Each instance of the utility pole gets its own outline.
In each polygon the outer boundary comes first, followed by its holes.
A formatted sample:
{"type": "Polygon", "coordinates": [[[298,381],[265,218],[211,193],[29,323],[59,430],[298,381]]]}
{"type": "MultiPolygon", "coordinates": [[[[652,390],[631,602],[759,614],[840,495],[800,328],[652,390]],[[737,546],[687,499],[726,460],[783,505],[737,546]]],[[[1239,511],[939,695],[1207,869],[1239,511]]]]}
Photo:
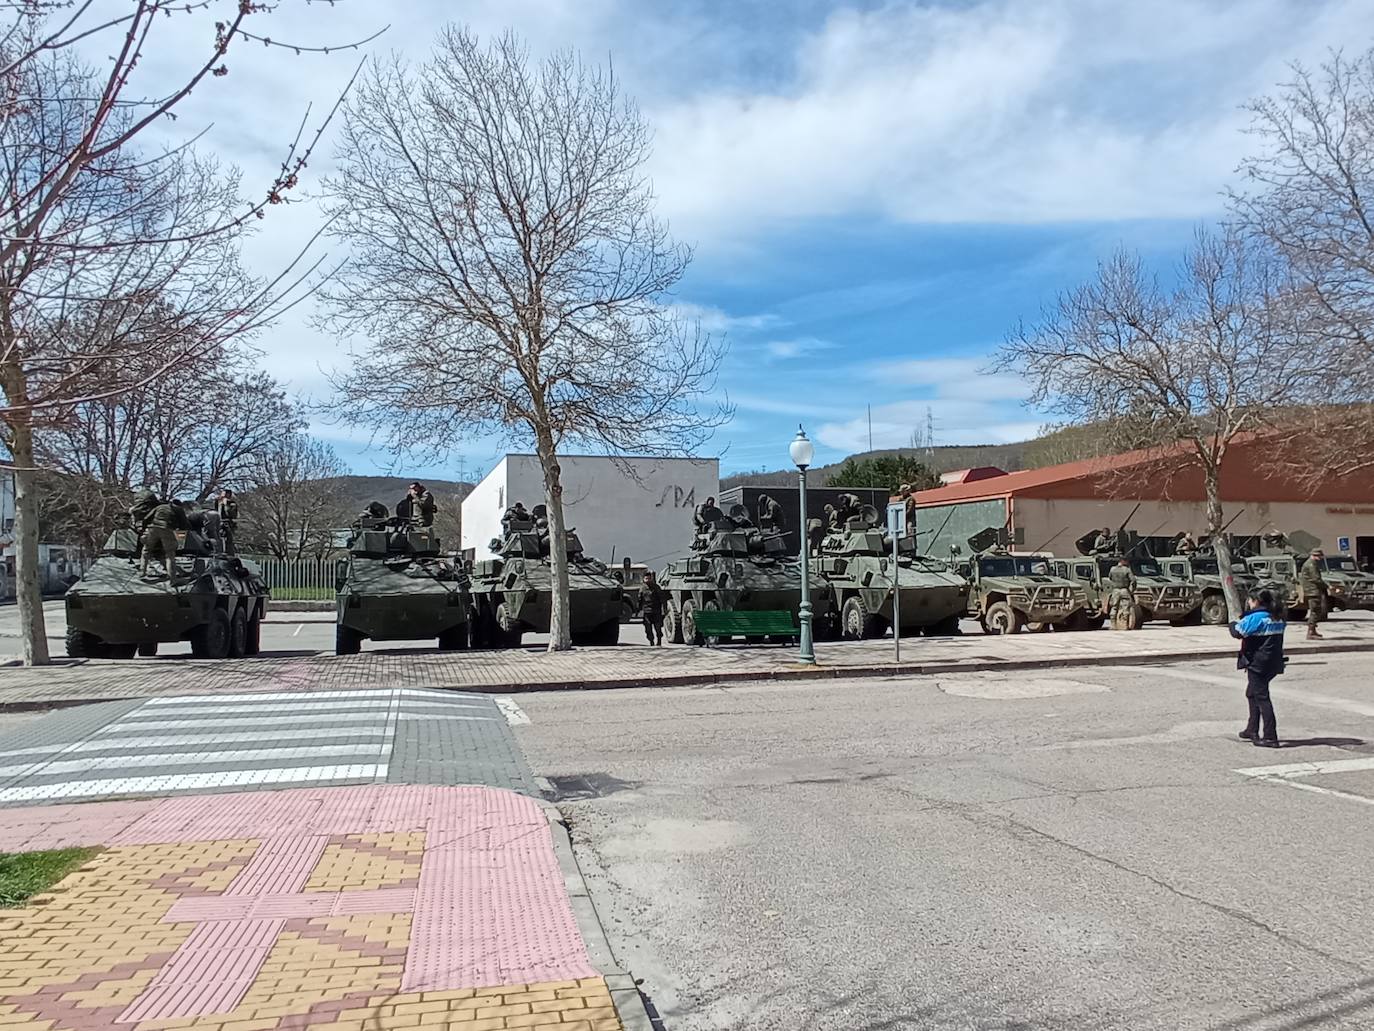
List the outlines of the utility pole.
{"type": "Polygon", "coordinates": [[[867,408],[868,434],[868,448],[869,452],[873,452],[872,416],[871,418],[871,403],[867,408]]]}

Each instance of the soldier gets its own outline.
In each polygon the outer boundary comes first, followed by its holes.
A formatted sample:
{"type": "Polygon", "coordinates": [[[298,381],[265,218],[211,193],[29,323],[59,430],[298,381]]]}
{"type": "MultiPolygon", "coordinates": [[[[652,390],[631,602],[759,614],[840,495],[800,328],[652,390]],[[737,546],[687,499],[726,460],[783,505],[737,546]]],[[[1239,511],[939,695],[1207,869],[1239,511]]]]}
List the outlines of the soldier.
{"type": "Polygon", "coordinates": [[[850,493],[840,495],[840,504],[834,514],[835,526],[840,529],[846,528],[849,519],[862,514],[862,508],[859,497],[850,493]]]}
{"type": "Polygon", "coordinates": [[[151,513],[145,533],[146,540],[143,548],[142,563],[142,577],[150,580],[149,561],[155,546],[159,551],[169,582],[175,580],[175,557],[177,550],[176,530],[187,530],[191,527],[182,503],[179,499],[160,503],[151,513]]]}
{"type": "MultiPolygon", "coordinates": [[[[230,489],[224,488],[216,502],[216,510],[220,518],[220,530],[223,540],[223,550],[231,554],[235,553],[235,537],[238,514],[238,503],[234,492],[230,489]]],[[[216,543],[216,551],[221,549],[216,543]]]]}
{"type": "Polygon", "coordinates": [[[814,555],[820,555],[822,544],[824,539],[826,522],[822,518],[810,517],[807,522],[807,540],[810,552],[814,555]]]}
{"type": "Polygon", "coordinates": [[[129,510],[130,521],[134,529],[140,531],[144,528],[153,511],[159,504],[160,500],[152,484],[147,484],[139,492],[129,510]]]}
{"type": "Polygon", "coordinates": [[[696,507],[694,514],[694,523],[698,530],[705,530],[715,523],[725,520],[724,513],[718,508],[714,497],[708,497],[704,503],[696,507]]]}
{"type": "Polygon", "coordinates": [[[915,535],[917,523],[917,504],[914,492],[909,484],[901,484],[900,493],[904,500],[905,512],[905,531],[907,535],[915,535]]]}
{"type": "Polygon", "coordinates": [[[781,505],[774,499],[764,494],[759,496],[758,507],[758,522],[761,529],[774,531],[780,533],[785,532],[786,528],[785,516],[781,505]]]}
{"type": "Polygon", "coordinates": [[[1105,527],[1095,536],[1092,546],[1093,552],[1099,554],[1106,554],[1113,550],[1115,544],[1114,535],[1110,527],[1105,527]]]}
{"type": "Polygon", "coordinates": [[[433,525],[437,507],[432,494],[420,482],[414,482],[409,486],[406,496],[396,505],[396,513],[398,518],[411,520],[421,527],[429,527],[433,525]]]}
{"type": "Polygon", "coordinates": [[[1122,605],[1130,607],[1135,605],[1134,595],[1137,581],[1128,561],[1123,556],[1109,572],[1109,581],[1111,590],[1105,615],[1114,615],[1122,605]]]}
{"type": "Polygon", "coordinates": [[[1193,555],[1198,549],[1198,545],[1190,531],[1185,531],[1179,539],[1176,545],[1176,553],[1180,555],[1193,555]]]}
{"type": "Polygon", "coordinates": [[[651,571],[646,571],[638,595],[638,601],[640,613],[648,643],[653,646],[662,646],[663,628],[666,599],[666,593],[657,582],[655,574],[651,571]]]}
{"type": "Polygon", "coordinates": [[[1317,629],[1317,625],[1326,614],[1328,587],[1322,575],[1322,567],[1324,556],[1322,549],[1318,548],[1312,551],[1308,560],[1304,562],[1299,572],[1299,582],[1303,603],[1306,607],[1307,639],[1319,639],[1323,637],[1317,629]]]}
{"type": "Polygon", "coordinates": [[[216,509],[206,509],[187,512],[187,517],[189,529],[197,534],[203,542],[208,543],[213,554],[223,554],[222,527],[222,518],[216,509]]]}

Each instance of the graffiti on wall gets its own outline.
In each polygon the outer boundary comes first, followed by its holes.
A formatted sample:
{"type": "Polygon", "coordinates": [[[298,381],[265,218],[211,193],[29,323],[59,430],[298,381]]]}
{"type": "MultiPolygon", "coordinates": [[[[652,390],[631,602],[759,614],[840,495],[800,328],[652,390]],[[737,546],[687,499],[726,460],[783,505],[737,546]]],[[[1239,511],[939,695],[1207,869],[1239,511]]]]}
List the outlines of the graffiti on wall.
{"type": "Polygon", "coordinates": [[[690,508],[695,507],[695,486],[686,491],[678,485],[670,485],[665,487],[663,492],[655,507],[690,508]]]}

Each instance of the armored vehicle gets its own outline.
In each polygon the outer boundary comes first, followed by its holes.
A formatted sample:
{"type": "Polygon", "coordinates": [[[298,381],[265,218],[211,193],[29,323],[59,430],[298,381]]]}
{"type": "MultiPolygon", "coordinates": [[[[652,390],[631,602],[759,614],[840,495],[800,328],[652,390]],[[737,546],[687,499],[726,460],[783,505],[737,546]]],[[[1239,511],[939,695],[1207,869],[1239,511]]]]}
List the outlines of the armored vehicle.
{"type": "Polygon", "coordinates": [[[991,527],[967,539],[973,556],[966,561],[954,560],[954,569],[970,581],[966,613],[978,621],[985,634],[1017,634],[1029,624],[1063,630],[1080,628],[1085,602],[1084,588],[1069,579],[1054,574],[1051,556],[1031,554],[1012,554],[1007,548],[1008,538],[1005,530],[991,527]]]}
{"type": "Polygon", "coordinates": [[[1323,577],[1329,588],[1328,594],[1331,607],[1335,609],[1374,609],[1374,577],[1360,571],[1351,556],[1344,554],[1326,555],[1322,561],[1323,577]]]}
{"type": "Polygon", "coordinates": [[[1298,578],[1298,562],[1292,555],[1268,554],[1264,555],[1247,555],[1244,560],[1247,570],[1255,580],[1257,587],[1277,592],[1286,602],[1291,619],[1301,620],[1306,618],[1306,608],[1302,601],[1298,578]]]}
{"type": "MultiPolygon", "coordinates": [[[[1222,625],[1228,622],[1228,612],[1218,560],[1213,552],[1201,552],[1163,557],[1157,561],[1165,574],[1176,579],[1189,581],[1196,585],[1201,595],[1201,603],[1198,615],[1201,623],[1209,625],[1222,625]]],[[[1249,571],[1243,559],[1232,562],[1232,576],[1235,587],[1242,598],[1257,585],[1257,580],[1249,571]]]]}
{"type": "MultiPolygon", "coordinates": [[[[1321,547],[1320,539],[1301,530],[1287,534],[1279,533],[1266,534],[1251,542],[1251,552],[1258,548],[1258,553],[1247,555],[1246,562],[1252,569],[1272,571],[1267,578],[1282,584],[1294,615],[1305,619],[1306,613],[1298,580],[1298,571],[1313,549],[1321,547]]],[[[1359,571],[1352,557],[1342,554],[1324,556],[1322,563],[1322,577],[1328,586],[1329,609],[1374,609],[1374,577],[1359,571]]]]}
{"type": "Polygon", "coordinates": [[[338,582],[336,604],[336,655],[358,654],[363,640],[386,641],[436,639],[440,649],[457,650],[470,646],[470,600],[466,573],[441,552],[441,543],[432,527],[418,527],[409,519],[386,516],[384,507],[376,504],[354,524],[348,545],[349,554],[338,582]]]}
{"type": "Polygon", "coordinates": [[[139,549],[139,532],[126,524],[113,530],[95,563],[65,594],[67,655],[74,657],[131,659],[134,655],[154,656],[160,644],[189,640],[194,657],[215,659],[256,655],[260,649],[260,629],[269,592],[257,566],[225,552],[195,530],[187,531],[176,552],[173,578],[144,579],[136,559],[139,549]]]}
{"type": "Polygon", "coordinates": [[[818,568],[820,583],[828,587],[830,611],[837,613],[842,637],[852,640],[882,637],[893,624],[894,578],[900,586],[900,616],[903,635],[923,631],[929,635],[954,635],[967,606],[968,582],[943,563],[918,555],[914,536],[899,537],[897,567],[892,567],[891,540],[879,526],[878,510],[866,504],[861,515],[849,518],[843,527],[832,528],[822,542],[818,568]]]}
{"type": "MultiPolygon", "coordinates": [[[[801,574],[799,561],[787,554],[787,545],[782,534],[761,531],[752,524],[747,509],[738,504],[731,507],[730,512],[699,526],[691,546],[692,556],[669,563],[658,577],[668,596],[664,627],[665,638],[675,643],[705,643],[695,626],[696,611],[788,611],[796,619],[800,608],[801,574]]],[[[830,594],[818,580],[812,593],[813,625],[823,631],[832,624],[830,594]]]]}
{"type": "MultiPolygon", "coordinates": [[[[497,557],[476,562],[472,571],[472,589],[475,612],[475,644],[480,647],[503,648],[518,647],[525,632],[548,633],[551,620],[553,576],[545,506],[539,505],[523,518],[506,515],[504,537],[490,542],[497,557]]],[[[610,645],[618,644],[622,607],[622,585],[604,564],[585,555],[575,530],[567,530],[567,539],[571,634],[575,644],[610,645]]]]}
{"type": "Polygon", "coordinates": [[[1135,607],[1113,622],[1113,628],[1134,629],[1146,622],[1165,619],[1175,626],[1197,621],[1200,617],[1202,595],[1198,585],[1166,572],[1155,558],[1146,553],[1139,537],[1123,528],[1115,534],[1113,551],[1103,554],[1094,551],[1095,531],[1085,535],[1076,542],[1081,558],[1065,561],[1064,569],[1087,591],[1089,609],[1095,608],[1105,617],[1113,614],[1108,611],[1111,593],[1110,574],[1121,558],[1126,557],[1136,582],[1134,593],[1135,607]]]}

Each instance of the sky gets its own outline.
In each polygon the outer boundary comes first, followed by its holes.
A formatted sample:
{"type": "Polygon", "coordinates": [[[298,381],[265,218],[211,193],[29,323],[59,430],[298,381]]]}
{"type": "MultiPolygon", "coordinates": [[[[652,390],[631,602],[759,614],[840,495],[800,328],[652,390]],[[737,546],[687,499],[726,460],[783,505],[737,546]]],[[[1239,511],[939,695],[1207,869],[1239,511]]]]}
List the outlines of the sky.
{"type": "MultiPolygon", "coordinates": [[[[1181,0],[978,0],[859,2],[723,0],[338,0],[332,5],[283,0],[282,11],[262,21],[278,41],[332,47],[390,28],[364,52],[424,61],[440,26],[456,20],[487,36],[513,28],[537,54],[572,46],[590,61],[610,62],[655,131],[651,172],[661,214],[696,257],[673,302],[730,342],[719,386],[736,411],[706,449],[727,473],[787,467],[787,446],[800,424],[816,442],[818,465],[869,447],[904,447],[931,426],[936,444],[997,443],[1032,437],[1047,420],[1023,404],[1027,386],[1014,376],[989,372],[989,358],[1016,323],[1092,274],[1097,261],[1126,245],[1167,276],[1198,226],[1224,214],[1224,190],[1247,149],[1245,100],[1274,90],[1294,60],[1317,65],[1332,48],[1374,45],[1374,10],[1367,0],[1181,0]]],[[[164,134],[205,131],[202,146],[243,169],[246,185],[269,182],[302,116],[313,129],[363,56],[351,50],[300,54],[256,45],[230,52],[229,73],[196,91],[164,134]]],[[[316,419],[312,426],[355,472],[473,479],[507,450],[529,450],[528,442],[477,438],[424,442],[424,455],[397,459],[362,433],[316,419]]],[[[313,326],[306,303],[256,341],[263,365],[305,398],[324,399],[347,348],[313,326]]],[[[273,211],[245,250],[253,267],[271,273],[309,241],[322,221],[310,192],[333,161],[327,135],[293,204],[273,211]]],[[[167,80],[202,51],[211,26],[190,16],[169,20],[140,75],[167,80]]]]}

